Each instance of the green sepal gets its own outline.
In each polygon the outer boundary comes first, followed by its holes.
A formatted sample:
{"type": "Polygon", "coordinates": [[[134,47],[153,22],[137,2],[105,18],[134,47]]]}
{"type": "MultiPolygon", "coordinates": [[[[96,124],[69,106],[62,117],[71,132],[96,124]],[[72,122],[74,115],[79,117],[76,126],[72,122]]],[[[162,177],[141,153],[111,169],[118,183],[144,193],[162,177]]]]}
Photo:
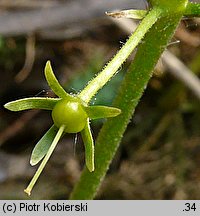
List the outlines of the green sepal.
{"type": "Polygon", "coordinates": [[[58,131],[58,129],[57,127],[53,125],[44,135],[39,141],[34,148],[31,155],[30,164],[33,166],[37,164],[47,153],[56,135],[58,131]]]}
{"type": "Polygon", "coordinates": [[[106,12],[106,15],[110,16],[114,18],[126,18],[139,19],[143,19],[147,13],[147,11],[145,10],[135,10],[132,9],[128,10],[124,10],[117,12],[106,12]]]}
{"type": "Polygon", "coordinates": [[[51,144],[47,151],[45,156],[41,163],[32,179],[27,187],[24,191],[26,193],[30,196],[31,194],[31,192],[34,186],[42,172],[53,152],[58,143],[58,142],[63,134],[64,132],[65,127],[63,124],[57,131],[51,144]]]}
{"type": "Polygon", "coordinates": [[[11,111],[19,111],[31,109],[39,109],[52,110],[57,102],[61,99],[57,98],[49,98],[37,97],[34,97],[30,98],[26,98],[13,101],[5,104],[4,107],[7,109],[11,111]]]}
{"type": "Polygon", "coordinates": [[[87,119],[87,122],[85,128],[81,131],[81,135],[84,143],[85,149],[85,156],[86,166],[90,172],[93,172],[94,170],[94,142],[92,136],[90,127],[89,123],[89,119],[87,119]]]}
{"type": "Polygon", "coordinates": [[[89,107],[84,107],[84,108],[90,119],[98,119],[103,118],[114,117],[120,114],[121,112],[121,110],[117,108],[105,106],[87,106],[89,107]]]}
{"type": "Polygon", "coordinates": [[[50,61],[47,61],[45,68],[45,76],[48,83],[48,84],[55,94],[61,98],[69,99],[73,97],[72,96],[66,92],[63,88],[59,83],[54,74],[51,66],[50,61]]]}

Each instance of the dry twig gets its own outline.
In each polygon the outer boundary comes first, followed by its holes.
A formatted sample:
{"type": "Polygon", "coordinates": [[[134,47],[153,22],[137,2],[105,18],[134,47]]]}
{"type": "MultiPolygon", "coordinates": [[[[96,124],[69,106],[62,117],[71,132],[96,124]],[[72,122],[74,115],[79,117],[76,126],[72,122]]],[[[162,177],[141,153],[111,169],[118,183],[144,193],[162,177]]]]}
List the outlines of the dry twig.
{"type": "Polygon", "coordinates": [[[33,35],[29,35],[31,36],[28,36],[26,44],[26,57],[24,65],[20,72],[15,76],[15,80],[17,83],[21,83],[22,82],[27,78],[31,71],[34,63],[35,57],[35,36],[33,35]]]}
{"type": "Polygon", "coordinates": [[[24,126],[40,112],[39,110],[31,110],[27,112],[21,115],[22,116],[15,121],[15,122],[10,125],[4,130],[0,133],[0,146],[4,143],[9,139],[15,136],[24,126]]]}

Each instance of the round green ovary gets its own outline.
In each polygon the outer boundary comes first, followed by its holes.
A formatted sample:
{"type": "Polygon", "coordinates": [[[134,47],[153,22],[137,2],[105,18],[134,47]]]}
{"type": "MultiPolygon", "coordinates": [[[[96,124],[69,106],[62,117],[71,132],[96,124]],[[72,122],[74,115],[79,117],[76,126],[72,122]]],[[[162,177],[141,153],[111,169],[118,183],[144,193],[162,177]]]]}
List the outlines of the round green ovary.
{"type": "Polygon", "coordinates": [[[83,109],[80,103],[76,101],[60,100],[55,106],[52,112],[52,116],[54,123],[57,127],[61,127],[63,124],[65,127],[65,132],[70,133],[75,133],[79,132],[83,130],[86,124],[86,122],[88,117],[86,113],[83,109]]]}

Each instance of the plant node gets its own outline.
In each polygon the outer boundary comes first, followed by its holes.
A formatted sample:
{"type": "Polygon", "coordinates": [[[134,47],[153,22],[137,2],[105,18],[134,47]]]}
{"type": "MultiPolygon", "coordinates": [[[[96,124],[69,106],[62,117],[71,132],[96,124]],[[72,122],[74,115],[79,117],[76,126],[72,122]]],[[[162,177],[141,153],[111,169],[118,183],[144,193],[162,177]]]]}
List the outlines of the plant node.
{"type": "Polygon", "coordinates": [[[174,14],[185,11],[186,8],[188,3],[188,0],[172,0],[174,1],[170,0],[149,0],[149,1],[153,7],[158,7],[162,9],[165,14],[174,14]]]}

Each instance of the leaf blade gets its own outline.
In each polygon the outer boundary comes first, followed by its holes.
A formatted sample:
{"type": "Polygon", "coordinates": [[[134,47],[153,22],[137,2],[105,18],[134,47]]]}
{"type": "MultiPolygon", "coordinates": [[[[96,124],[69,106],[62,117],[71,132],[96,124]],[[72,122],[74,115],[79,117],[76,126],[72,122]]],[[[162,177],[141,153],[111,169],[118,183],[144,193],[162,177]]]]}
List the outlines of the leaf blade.
{"type": "Polygon", "coordinates": [[[121,110],[117,108],[105,106],[89,106],[84,108],[88,115],[90,119],[94,119],[105,118],[114,117],[120,114],[121,112],[121,110]]]}
{"type": "Polygon", "coordinates": [[[94,167],[94,143],[91,132],[89,122],[89,118],[85,127],[81,132],[81,135],[84,143],[85,149],[85,156],[86,166],[90,172],[93,172],[95,168],[94,167]]]}
{"type": "Polygon", "coordinates": [[[45,76],[48,83],[48,84],[53,91],[56,95],[62,98],[72,98],[72,96],[67,93],[60,84],[55,76],[53,71],[51,65],[50,61],[47,61],[45,68],[45,76]]]}
{"type": "Polygon", "coordinates": [[[26,98],[13,101],[9,102],[4,105],[5,108],[11,111],[19,111],[31,109],[39,109],[52,110],[55,105],[60,99],[58,98],[47,98],[37,97],[34,97],[30,98],[26,98]]]}
{"type": "Polygon", "coordinates": [[[35,165],[45,156],[49,149],[57,133],[58,129],[54,124],[43,136],[38,142],[35,146],[33,150],[31,156],[30,163],[33,167],[35,165]]]}
{"type": "Polygon", "coordinates": [[[30,196],[31,194],[31,192],[38,179],[47,163],[52,154],[58,143],[60,139],[64,132],[65,127],[63,124],[57,131],[55,136],[45,156],[37,170],[32,179],[27,187],[24,191],[26,193],[30,196]]]}

